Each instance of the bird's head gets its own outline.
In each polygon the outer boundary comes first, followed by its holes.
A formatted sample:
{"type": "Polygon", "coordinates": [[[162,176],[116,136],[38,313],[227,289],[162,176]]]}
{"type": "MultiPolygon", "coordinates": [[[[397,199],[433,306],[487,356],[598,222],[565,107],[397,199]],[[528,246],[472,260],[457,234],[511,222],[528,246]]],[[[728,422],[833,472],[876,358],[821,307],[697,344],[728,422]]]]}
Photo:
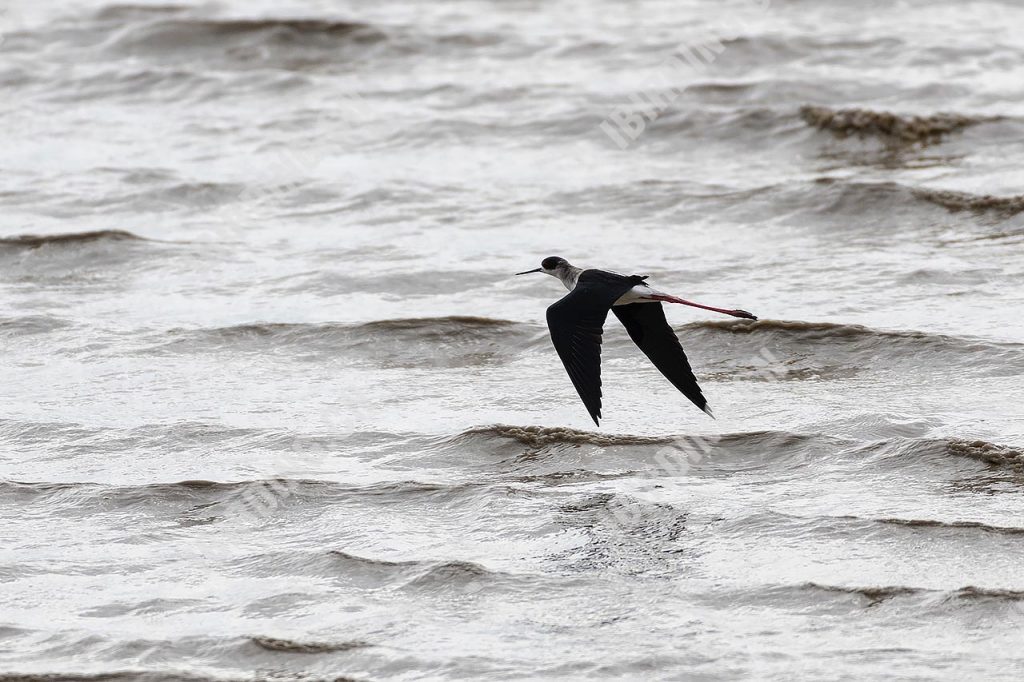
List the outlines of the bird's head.
{"type": "Polygon", "coordinates": [[[540,268],[515,274],[520,275],[535,273],[543,273],[558,277],[565,271],[572,267],[565,259],[557,256],[550,256],[542,261],[540,268]]]}

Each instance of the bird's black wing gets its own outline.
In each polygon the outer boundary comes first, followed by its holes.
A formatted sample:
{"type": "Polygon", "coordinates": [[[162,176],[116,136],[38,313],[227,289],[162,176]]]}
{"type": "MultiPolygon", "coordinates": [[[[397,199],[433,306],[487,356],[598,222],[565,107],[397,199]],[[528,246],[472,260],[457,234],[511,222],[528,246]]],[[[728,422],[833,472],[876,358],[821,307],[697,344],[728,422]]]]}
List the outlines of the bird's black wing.
{"type": "Polygon", "coordinates": [[[612,309],[624,326],[632,339],[665,377],[700,409],[710,414],[710,410],[694,375],[684,351],[676,335],[667,321],[662,303],[634,303],[627,305],[617,306],[612,309]]]}
{"type": "Polygon", "coordinates": [[[609,310],[615,301],[637,284],[642,282],[641,278],[624,276],[597,270],[585,270],[580,276],[576,286],[570,293],[547,309],[547,320],[553,344],[572,382],[594,422],[598,427],[601,414],[601,390],[600,361],[603,327],[609,310]]]}

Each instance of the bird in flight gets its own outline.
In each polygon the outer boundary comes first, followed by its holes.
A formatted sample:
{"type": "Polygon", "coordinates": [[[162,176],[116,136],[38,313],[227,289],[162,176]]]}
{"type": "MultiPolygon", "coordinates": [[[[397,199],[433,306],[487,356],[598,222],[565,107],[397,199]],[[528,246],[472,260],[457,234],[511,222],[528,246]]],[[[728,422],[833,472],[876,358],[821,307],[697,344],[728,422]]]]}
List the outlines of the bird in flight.
{"type": "Polygon", "coordinates": [[[547,321],[553,344],[573,384],[596,425],[600,426],[602,404],[600,357],[604,322],[610,309],[618,318],[631,338],[665,377],[702,411],[714,416],[698,384],[679,341],[665,316],[662,302],[682,304],[746,319],[757,320],[756,316],[743,310],[717,308],[685,300],[653,289],[645,282],[649,277],[636,275],[627,276],[608,271],[575,267],[561,257],[554,256],[543,259],[540,268],[516,274],[544,273],[556,277],[570,292],[547,309],[547,321]]]}

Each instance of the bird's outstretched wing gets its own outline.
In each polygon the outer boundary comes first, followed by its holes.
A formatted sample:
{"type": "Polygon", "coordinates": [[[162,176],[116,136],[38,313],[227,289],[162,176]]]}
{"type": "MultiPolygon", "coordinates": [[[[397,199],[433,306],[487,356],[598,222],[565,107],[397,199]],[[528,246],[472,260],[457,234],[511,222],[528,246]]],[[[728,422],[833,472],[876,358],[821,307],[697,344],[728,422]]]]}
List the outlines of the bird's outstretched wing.
{"type": "Polygon", "coordinates": [[[603,327],[609,310],[614,302],[642,280],[638,276],[629,277],[597,270],[585,270],[580,276],[576,286],[571,292],[547,309],[547,320],[553,344],[572,382],[594,422],[598,427],[601,414],[601,388],[600,361],[603,327]]]}
{"type": "Polygon", "coordinates": [[[625,327],[631,338],[666,378],[699,408],[710,415],[710,410],[694,375],[684,351],[676,335],[667,321],[662,303],[635,303],[613,307],[613,311],[625,327]]]}

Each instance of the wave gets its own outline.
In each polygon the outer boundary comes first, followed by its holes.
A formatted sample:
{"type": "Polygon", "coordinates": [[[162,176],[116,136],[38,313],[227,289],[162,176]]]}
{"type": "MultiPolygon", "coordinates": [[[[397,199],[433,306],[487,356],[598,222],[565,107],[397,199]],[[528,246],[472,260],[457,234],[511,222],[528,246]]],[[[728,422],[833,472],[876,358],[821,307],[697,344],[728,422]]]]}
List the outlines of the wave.
{"type": "Polygon", "coordinates": [[[476,563],[465,561],[446,561],[431,565],[430,568],[407,583],[405,588],[425,588],[430,589],[445,588],[477,588],[482,587],[480,581],[489,580],[502,576],[502,574],[489,570],[476,563]]]}
{"type": "MultiPolygon", "coordinates": [[[[66,424],[42,424],[0,420],[0,431],[9,443],[31,445],[63,439],[88,442],[90,448],[102,443],[107,447],[153,448],[158,450],[194,448],[244,452],[257,448],[283,453],[322,452],[373,445],[380,453],[420,453],[429,458],[444,450],[485,453],[489,463],[502,450],[518,453],[528,450],[586,447],[601,448],[610,462],[624,457],[634,467],[650,465],[664,468],[684,456],[687,462],[683,469],[697,468],[707,472],[733,472],[743,469],[805,464],[818,458],[857,451],[859,459],[876,467],[883,459],[901,467],[909,456],[941,461],[949,456],[971,458],[993,466],[1016,469],[1024,465],[1024,450],[980,440],[925,437],[917,427],[909,433],[873,431],[864,438],[784,431],[756,431],[703,435],[676,434],[656,436],[591,432],[567,428],[500,424],[476,427],[448,436],[440,436],[368,432],[328,438],[254,429],[230,429],[199,425],[156,425],[131,429],[88,429],[66,424]]],[[[74,504],[94,498],[124,506],[162,499],[221,501],[265,490],[289,496],[356,497],[366,500],[469,499],[484,493],[506,494],[512,491],[504,482],[490,478],[474,481],[390,480],[356,486],[332,480],[285,476],[226,481],[200,479],[121,485],[87,482],[46,482],[0,481],[0,494],[15,496],[25,502],[52,497],[63,503],[74,504]]],[[[559,475],[578,473],[559,471],[559,475]]]]}
{"type": "MultiPolygon", "coordinates": [[[[457,482],[404,480],[355,485],[309,477],[273,477],[231,481],[195,479],[126,485],[115,485],[92,482],[48,482],[0,481],[0,499],[52,513],[77,514],[84,510],[116,510],[132,508],[144,513],[171,514],[181,525],[197,520],[210,524],[237,518],[251,523],[287,512],[288,507],[302,508],[311,503],[358,504],[371,508],[381,505],[429,505],[458,514],[509,497],[542,494],[543,490],[523,489],[522,484],[554,486],[635,474],[639,470],[651,470],[667,476],[686,475],[692,468],[701,475],[726,475],[741,470],[801,466],[818,452],[843,444],[830,438],[781,432],[757,432],[710,437],[609,435],[556,428],[499,425],[479,428],[442,438],[423,436],[413,439],[386,434],[383,446],[379,434],[372,435],[376,447],[408,457],[410,452],[435,466],[437,462],[480,460],[481,479],[457,482]],[[603,469],[612,466],[612,473],[562,466],[557,458],[546,464],[494,468],[496,455],[514,463],[526,451],[562,447],[602,448],[603,469]]],[[[181,433],[134,429],[110,433],[110,447],[151,447],[162,451],[196,447],[196,440],[181,433]]],[[[250,450],[253,443],[269,443],[285,451],[298,439],[275,433],[225,435],[214,432],[198,446],[250,450]]],[[[54,441],[54,429],[16,428],[0,424],[15,445],[54,441]]],[[[74,442],[86,441],[91,449],[104,442],[104,432],[70,433],[74,442]]],[[[351,447],[361,447],[355,435],[351,447]]]]}
{"type": "Polygon", "coordinates": [[[816,230],[842,230],[847,234],[854,224],[859,232],[874,227],[889,235],[896,220],[904,232],[913,228],[934,232],[937,222],[935,217],[949,211],[969,211],[977,216],[988,216],[1005,220],[1024,210],[1024,195],[1000,197],[917,187],[892,181],[857,181],[846,178],[825,176],[808,181],[795,181],[742,188],[676,181],[647,181],[640,183],[610,183],[577,190],[552,192],[546,200],[576,211],[584,210],[603,215],[618,213],[631,220],[637,210],[670,211],[697,218],[711,211],[732,215],[738,220],[763,220],[768,216],[787,219],[787,224],[800,224],[816,230]]]}
{"type": "Polygon", "coordinates": [[[759,537],[816,537],[823,541],[827,538],[877,538],[881,532],[887,531],[887,542],[901,543],[906,541],[909,532],[916,542],[951,542],[960,547],[986,535],[1009,538],[1024,535],[1024,527],[1002,526],[974,521],[947,521],[932,519],[882,518],[854,515],[795,515],[774,511],[760,511],[726,520],[716,526],[723,537],[733,535],[740,538],[759,537]]]}
{"type": "MultiPolygon", "coordinates": [[[[208,674],[197,674],[169,669],[161,665],[159,671],[141,669],[137,670],[112,670],[107,672],[87,673],[66,672],[44,673],[35,672],[29,673],[16,673],[8,672],[0,673],[0,682],[223,682],[224,680],[261,682],[269,678],[262,675],[251,677],[212,677],[208,674]]],[[[332,674],[330,678],[331,682],[360,682],[354,678],[332,674]]],[[[268,679],[311,679],[304,675],[297,678],[275,676],[268,679]]]]}
{"type": "Polygon", "coordinates": [[[805,465],[814,459],[851,451],[870,452],[892,459],[901,466],[906,457],[968,457],[994,466],[1024,471],[1024,450],[982,441],[969,441],[956,438],[890,437],[867,444],[860,440],[816,433],[799,433],[787,431],[756,431],[704,436],[698,435],[644,436],[604,434],[554,427],[496,425],[472,429],[449,439],[448,443],[457,446],[481,441],[495,445],[507,442],[533,449],[585,445],[608,448],[622,446],[631,447],[629,456],[635,466],[642,466],[651,455],[657,455],[652,464],[668,473],[694,471],[703,475],[729,474],[755,468],[779,468],[805,465]]]}
{"type": "Polygon", "coordinates": [[[717,108],[668,110],[650,127],[650,134],[656,136],[675,137],[681,134],[687,134],[697,137],[736,142],[739,138],[749,145],[767,146],[766,134],[771,133],[772,146],[776,146],[780,136],[795,132],[801,127],[792,112],[778,108],[759,106],[743,106],[723,111],[717,108]]]}
{"type": "Polygon", "coordinates": [[[64,233],[48,235],[25,235],[0,238],[0,251],[7,250],[17,250],[38,249],[44,247],[72,247],[99,242],[136,242],[151,241],[132,233],[121,230],[99,230],[77,233],[64,233]]]}
{"type": "Polygon", "coordinates": [[[860,216],[859,222],[865,223],[865,211],[879,215],[879,224],[890,230],[894,216],[899,216],[905,228],[909,222],[920,222],[928,228],[934,225],[934,217],[920,211],[923,202],[955,212],[970,211],[978,215],[994,215],[1005,220],[1024,210],[1024,196],[1012,196],[1000,197],[908,186],[895,182],[850,181],[842,178],[823,177],[814,180],[813,195],[804,199],[801,187],[775,187],[775,193],[788,192],[798,195],[794,198],[817,214],[848,226],[851,216],[860,216]]]}
{"type": "Polygon", "coordinates": [[[332,653],[370,647],[374,645],[359,640],[336,642],[302,642],[286,639],[261,636],[252,636],[249,640],[258,647],[268,651],[290,653],[311,654],[332,653]]]}
{"type": "MultiPolygon", "coordinates": [[[[864,372],[911,368],[931,372],[971,370],[984,376],[1004,376],[1024,371],[1024,344],[996,342],[915,331],[879,330],[857,325],[763,319],[758,321],[701,321],[676,328],[684,344],[692,347],[703,375],[716,378],[754,380],[800,380],[847,376],[864,372]]],[[[175,329],[148,337],[157,342],[138,351],[144,354],[168,354],[222,351],[289,354],[298,359],[321,356],[388,367],[457,367],[507,363],[524,353],[548,344],[545,327],[535,324],[479,317],[449,316],[432,318],[396,319],[356,324],[334,323],[253,323],[220,328],[175,329]]],[[[635,349],[624,334],[606,333],[605,348],[635,358],[635,349]]],[[[571,436],[531,433],[520,436],[529,439],[571,436]]]]}
{"type": "MultiPolygon", "coordinates": [[[[122,62],[117,65],[89,75],[77,74],[67,74],[57,77],[65,80],[52,83],[54,90],[46,95],[48,101],[58,103],[71,103],[78,105],[87,100],[106,100],[117,97],[137,99],[142,92],[152,101],[206,101],[229,96],[225,91],[229,91],[236,96],[245,89],[248,82],[255,82],[251,87],[269,90],[284,90],[288,82],[287,75],[241,78],[237,78],[230,88],[225,87],[224,77],[169,66],[164,68],[138,66],[126,67],[122,62]]],[[[86,205],[99,206],[104,196],[86,205]]]]}
{"type": "MultiPolygon", "coordinates": [[[[108,448],[112,451],[131,450],[136,457],[141,453],[160,455],[167,452],[188,453],[199,456],[215,451],[223,454],[260,452],[271,453],[280,463],[301,462],[308,455],[321,456],[339,449],[351,447],[371,452],[392,442],[399,446],[404,440],[400,435],[359,432],[313,434],[279,429],[234,427],[217,423],[194,421],[144,424],[129,428],[87,426],[71,422],[50,422],[26,420],[0,419],[0,440],[23,447],[35,448],[44,443],[58,444],[65,453],[72,456],[88,452],[97,447],[108,448]]],[[[220,484],[210,481],[186,481],[187,487],[201,488],[220,484]]]]}
{"type": "Polygon", "coordinates": [[[968,586],[948,594],[948,599],[958,599],[973,600],[977,599],[986,600],[988,599],[1002,601],[1019,601],[1024,600],[1024,590],[995,589],[991,588],[983,588],[972,586],[968,586]]]}
{"type": "Polygon", "coordinates": [[[808,591],[819,591],[829,593],[838,593],[856,595],[867,599],[874,604],[897,597],[921,594],[929,591],[922,588],[902,586],[840,586],[821,584],[813,582],[808,582],[798,586],[798,589],[808,591]]]}
{"type": "Polygon", "coordinates": [[[105,6],[95,12],[94,18],[103,21],[121,22],[126,20],[151,18],[155,16],[165,16],[185,13],[194,8],[187,5],[130,4],[126,3],[105,6]]]}
{"type": "Polygon", "coordinates": [[[906,42],[902,39],[888,36],[867,38],[856,38],[844,36],[800,35],[784,35],[762,34],[740,35],[723,39],[722,44],[727,48],[723,56],[738,52],[743,61],[753,65],[759,65],[767,63],[785,63],[809,55],[818,56],[834,50],[855,51],[861,55],[876,53],[881,55],[896,54],[905,49],[906,42]]]}
{"type": "MultiPolygon", "coordinates": [[[[923,154],[919,148],[943,141],[950,136],[976,126],[989,126],[986,132],[991,139],[1013,139],[1021,133],[1022,119],[1009,116],[977,116],[949,113],[917,116],[865,109],[836,109],[823,106],[805,105],[795,110],[784,102],[770,107],[763,104],[741,103],[727,106],[710,105],[668,110],[646,129],[645,136],[674,146],[682,135],[694,142],[709,140],[750,150],[778,153],[781,148],[790,148],[795,153],[803,153],[808,145],[815,145],[816,131],[823,131],[840,139],[853,138],[874,140],[881,143],[881,149],[829,149],[829,155],[844,167],[866,165],[887,167],[913,165],[949,165],[949,157],[923,154]]],[[[563,132],[572,122],[559,123],[558,129],[563,132]]],[[[633,111],[640,113],[638,104],[633,111]]]]}
{"type": "MultiPolygon", "coordinates": [[[[923,519],[880,518],[882,519],[871,519],[876,523],[916,528],[960,529],[977,530],[987,533],[1002,535],[1024,535],[1024,528],[1016,527],[995,526],[978,522],[966,521],[943,521],[923,519]]],[[[858,517],[843,517],[847,518],[860,518],[858,517]]]]}
{"type": "Polygon", "coordinates": [[[22,283],[57,285],[71,284],[96,288],[121,288],[126,281],[124,271],[143,267],[146,259],[155,256],[155,241],[121,230],[97,230],[88,232],[39,235],[24,235],[0,238],[0,279],[22,283]]]}
{"type": "Polygon", "coordinates": [[[164,58],[194,55],[208,59],[212,57],[247,65],[253,62],[274,63],[287,70],[298,70],[346,59],[340,52],[347,50],[356,52],[360,57],[385,52],[390,55],[405,56],[451,48],[458,50],[494,47],[505,42],[506,36],[492,32],[466,32],[458,31],[427,33],[420,29],[396,25],[380,26],[354,20],[311,17],[266,17],[254,18],[190,14],[168,5],[162,10],[146,13],[130,7],[105,12],[93,18],[115,29],[103,47],[115,52],[164,58]]]}
{"type": "Polygon", "coordinates": [[[137,52],[182,52],[198,48],[209,48],[227,52],[244,44],[268,46],[278,45],[308,48],[336,46],[340,44],[365,44],[379,42],[387,38],[382,31],[365,23],[339,20],[289,18],[264,18],[256,19],[173,16],[127,26],[106,43],[108,48],[137,52]]]}
{"type": "Polygon", "coordinates": [[[245,196],[245,185],[237,183],[201,182],[181,182],[167,186],[154,188],[127,195],[116,197],[106,203],[121,203],[136,202],[150,210],[166,207],[175,207],[204,210],[235,201],[245,196]]]}
{"type": "Polygon", "coordinates": [[[945,601],[974,600],[980,600],[1019,601],[1024,600],[1024,591],[993,588],[984,588],[973,586],[967,586],[953,590],[943,590],[903,586],[864,587],[854,586],[842,586],[830,585],[808,582],[799,587],[807,590],[858,595],[870,600],[873,605],[894,598],[906,596],[926,594],[935,594],[944,595],[945,601]]]}
{"type": "Polygon", "coordinates": [[[968,211],[975,216],[1006,220],[1024,211],[1024,195],[998,196],[926,188],[889,181],[863,181],[840,177],[824,176],[808,181],[795,181],[742,188],[675,181],[646,181],[642,183],[610,183],[577,190],[553,192],[546,200],[576,211],[585,210],[604,215],[618,213],[631,219],[637,210],[668,211],[697,218],[712,211],[733,216],[738,221],[764,221],[767,217],[785,218],[787,225],[801,225],[814,230],[849,232],[854,225],[859,232],[874,228],[890,236],[896,222],[904,232],[914,229],[935,233],[937,217],[949,212],[968,211]]]}
{"type": "Polygon", "coordinates": [[[943,207],[953,212],[968,211],[976,213],[991,213],[1007,219],[1024,211],[1024,195],[1008,196],[977,195],[961,192],[941,190],[915,189],[913,194],[920,198],[943,207]]]}
{"type": "Polygon", "coordinates": [[[495,425],[468,430],[443,442],[442,447],[457,451],[463,460],[470,457],[485,457],[491,468],[495,457],[501,457],[504,481],[555,487],[583,482],[643,476],[670,478],[692,476],[705,478],[728,477],[740,472],[767,470],[778,472],[798,471],[820,459],[857,446],[858,441],[811,433],[805,434],[786,431],[755,431],[723,434],[673,435],[656,436],[600,433],[534,426],[495,425]],[[584,449],[600,459],[588,467],[566,466],[560,452],[568,449],[584,449]]]}
{"type": "Polygon", "coordinates": [[[519,324],[513,321],[474,316],[447,316],[434,318],[417,318],[395,319],[374,321],[360,325],[361,328],[371,331],[412,331],[430,334],[445,333],[483,329],[488,330],[500,330],[504,331],[519,324]]]}
{"type": "Polygon", "coordinates": [[[287,574],[327,579],[370,589],[390,587],[413,591],[455,590],[468,594],[477,592],[485,587],[508,583],[536,582],[543,577],[527,574],[512,574],[491,570],[477,563],[456,559],[419,558],[394,560],[358,555],[340,549],[326,552],[304,551],[278,551],[231,558],[231,570],[245,575],[260,576],[287,574]]]}
{"type": "Polygon", "coordinates": [[[954,338],[914,331],[892,331],[878,330],[855,324],[777,320],[770,319],[756,321],[708,320],[689,324],[680,328],[684,330],[717,330],[739,335],[757,335],[767,333],[777,333],[805,338],[810,340],[829,339],[862,339],[866,338],[902,339],[914,340],[954,338]]]}
{"type": "Polygon", "coordinates": [[[822,106],[804,105],[799,111],[801,118],[809,125],[842,137],[855,136],[880,138],[888,142],[907,144],[936,142],[949,135],[971,126],[1000,119],[993,117],[983,117],[946,113],[942,113],[925,116],[911,116],[858,108],[838,109],[822,106]]]}
{"type": "Polygon", "coordinates": [[[73,326],[71,322],[57,318],[43,315],[30,315],[18,317],[0,317],[0,337],[14,337],[48,333],[59,329],[63,329],[73,326]]]}
{"type": "Polygon", "coordinates": [[[250,574],[279,573],[285,565],[291,573],[320,577],[333,577],[351,583],[357,583],[369,586],[393,585],[414,589],[418,588],[457,587],[508,576],[471,562],[455,560],[417,559],[392,560],[363,556],[340,550],[331,550],[327,552],[278,552],[257,554],[232,561],[232,568],[250,574]]]}
{"type": "MultiPolygon", "coordinates": [[[[387,299],[408,301],[446,295],[465,294],[474,290],[486,290],[507,279],[504,274],[492,273],[476,273],[464,270],[448,269],[443,270],[419,269],[415,271],[391,270],[355,274],[333,271],[312,271],[283,277],[273,282],[273,290],[288,294],[298,293],[304,296],[335,297],[346,294],[365,294],[370,291],[380,291],[387,299]],[[424,287],[424,282],[430,282],[430,287],[424,287]]],[[[406,327],[418,320],[391,320],[380,325],[371,324],[371,329],[385,327],[406,327]]],[[[470,324],[475,320],[480,322],[475,326],[487,326],[490,319],[468,316],[452,316],[470,324]]],[[[515,324],[505,320],[491,320],[495,325],[511,329],[515,324]]]]}
{"type": "Polygon", "coordinates": [[[1003,468],[1008,468],[1018,472],[1024,472],[1024,450],[978,440],[951,439],[946,441],[949,454],[978,460],[990,465],[1003,468]]]}
{"type": "Polygon", "coordinates": [[[409,560],[410,561],[395,561],[358,556],[339,550],[332,550],[327,553],[334,560],[338,560],[344,565],[349,567],[376,568],[404,568],[418,566],[422,566],[421,562],[409,560]]]}
{"type": "Polygon", "coordinates": [[[512,359],[532,343],[540,331],[535,326],[504,320],[466,316],[384,320],[358,324],[330,323],[254,323],[221,328],[185,330],[176,329],[161,335],[165,340],[144,350],[143,353],[193,353],[197,351],[245,351],[262,353],[290,350],[297,355],[326,355],[337,361],[338,357],[355,358],[388,367],[440,366],[445,367],[476,366],[512,359]]]}
{"type": "MultiPolygon", "coordinates": [[[[381,452],[403,453],[405,462],[411,453],[434,466],[438,462],[479,460],[480,480],[446,481],[390,480],[360,485],[307,477],[273,477],[228,481],[198,479],[125,485],[90,482],[34,482],[0,480],[0,498],[17,504],[55,510],[134,508],[179,516],[200,509],[205,523],[240,517],[256,521],[292,506],[303,507],[311,502],[360,503],[369,507],[392,504],[433,505],[456,511],[489,503],[497,498],[543,493],[517,487],[523,483],[557,486],[570,482],[636,475],[647,471],[663,477],[687,476],[718,477],[759,470],[777,472],[805,470],[820,460],[852,459],[871,469],[930,466],[948,470],[956,458],[968,458],[993,467],[1018,471],[1024,470],[1024,450],[983,441],[924,437],[842,438],[825,434],[782,431],[755,431],[716,435],[646,436],[598,433],[536,426],[491,425],[444,437],[385,434],[352,434],[337,442],[339,446],[360,448],[368,437],[381,452]],[[531,459],[529,468],[496,466],[496,456],[504,462],[522,462],[523,454],[583,447],[600,452],[601,462],[594,470],[561,466],[559,457],[531,459]]],[[[178,450],[191,447],[251,450],[255,442],[282,452],[298,450],[303,438],[275,432],[214,430],[199,439],[179,430],[143,429],[95,431],[45,429],[20,423],[0,422],[0,431],[15,447],[66,438],[96,446],[178,450]]],[[[1019,531],[972,522],[951,522],[947,526],[1013,534],[1019,531]]],[[[943,526],[939,521],[882,519],[878,523],[943,526]]]]}
{"type": "MultiPolygon", "coordinates": [[[[839,585],[810,581],[797,584],[768,585],[762,588],[735,590],[728,597],[734,603],[745,601],[761,604],[766,602],[785,608],[820,606],[822,599],[841,599],[848,604],[851,598],[856,606],[871,608],[879,607],[888,602],[898,601],[900,608],[910,608],[930,610],[945,605],[961,608],[973,603],[982,602],[1012,603],[1024,600],[1024,591],[1009,589],[981,587],[970,585],[953,589],[947,589],[902,585],[839,585]]],[[[721,600],[723,595],[713,593],[699,598],[721,600]]]]}
{"type": "Polygon", "coordinates": [[[677,331],[685,347],[689,344],[705,358],[699,365],[705,373],[724,378],[767,381],[838,376],[874,371],[911,370],[933,373],[971,371],[980,376],[1012,376],[1024,371],[1024,344],[995,342],[969,337],[960,337],[916,331],[880,330],[853,324],[762,319],[758,321],[702,321],[677,327],[677,331]]]}
{"type": "Polygon", "coordinates": [[[960,243],[987,241],[998,241],[1003,240],[1012,241],[1020,241],[1024,236],[1024,229],[1012,230],[1003,231],[972,237],[949,239],[941,240],[942,245],[962,244],[960,243]]]}
{"type": "Polygon", "coordinates": [[[545,447],[557,445],[590,445],[603,446],[626,445],[654,445],[671,443],[674,439],[670,437],[658,437],[608,434],[576,430],[572,428],[504,425],[495,425],[468,430],[451,440],[455,443],[468,440],[509,440],[533,448],[545,447]]]}
{"type": "MultiPolygon", "coordinates": [[[[649,436],[622,434],[608,434],[557,427],[494,425],[469,430],[448,440],[448,444],[457,447],[484,445],[490,448],[510,446],[520,453],[524,447],[534,450],[554,448],[590,446],[605,449],[604,456],[612,463],[623,457],[623,464],[633,474],[639,469],[652,470],[665,475],[684,475],[692,471],[701,475],[726,475],[758,468],[783,468],[803,465],[818,452],[828,452],[850,447],[853,441],[817,434],[805,434],[786,431],[756,431],[710,435],[679,435],[649,436]]],[[[566,478],[597,478],[595,471],[559,471],[528,480],[554,483],[566,478]]]]}
{"type": "MultiPolygon", "coordinates": [[[[159,671],[147,670],[113,670],[108,672],[90,673],[63,672],[55,673],[18,673],[6,672],[0,673],[0,682],[210,682],[214,679],[207,675],[172,670],[162,667],[159,671]]],[[[345,677],[332,678],[333,682],[357,682],[345,677]]]]}
{"type": "Polygon", "coordinates": [[[68,482],[54,483],[42,482],[0,481],[0,492],[34,496],[61,495],[68,492],[96,491],[106,498],[119,500],[123,502],[146,502],[150,500],[167,500],[201,494],[210,498],[225,497],[223,493],[236,493],[263,489],[286,490],[290,493],[298,493],[304,490],[326,495],[332,488],[336,494],[357,493],[366,493],[370,495],[400,495],[408,492],[417,493],[451,487],[461,487],[411,481],[407,482],[374,484],[366,486],[351,486],[327,480],[273,477],[269,478],[225,482],[201,479],[192,479],[166,483],[148,483],[122,486],[90,482],[68,482]]]}
{"type": "Polygon", "coordinates": [[[118,507],[145,506],[157,500],[170,501],[189,501],[197,499],[213,502],[230,500],[236,497],[244,501],[251,492],[253,499],[267,489],[279,494],[294,495],[332,487],[331,482],[303,479],[268,478],[233,482],[220,482],[208,480],[186,480],[169,483],[152,483],[132,485],[113,485],[90,482],[27,482],[10,480],[0,481],[0,495],[14,497],[24,504],[52,500],[62,506],[78,506],[96,504],[118,507]]]}
{"type": "Polygon", "coordinates": [[[893,437],[859,446],[863,461],[873,467],[887,467],[904,468],[910,460],[916,467],[922,463],[947,469],[951,466],[954,458],[972,459],[996,469],[1005,469],[1017,473],[1024,472],[1024,449],[978,440],[968,440],[956,437],[913,437],[909,438],[893,437]]]}
{"type": "Polygon", "coordinates": [[[0,480],[0,497],[27,508],[33,505],[50,512],[89,509],[150,509],[159,514],[170,514],[179,522],[189,524],[193,519],[180,516],[197,513],[204,524],[237,518],[251,523],[279,514],[289,505],[303,506],[311,502],[360,504],[368,508],[398,504],[425,505],[458,513],[467,508],[478,509],[497,499],[504,499],[512,495],[523,497],[533,493],[510,485],[508,481],[488,479],[456,483],[406,480],[357,485],[313,478],[269,477],[236,481],[186,480],[167,483],[143,483],[131,485],[115,485],[92,482],[32,482],[0,480]]]}

